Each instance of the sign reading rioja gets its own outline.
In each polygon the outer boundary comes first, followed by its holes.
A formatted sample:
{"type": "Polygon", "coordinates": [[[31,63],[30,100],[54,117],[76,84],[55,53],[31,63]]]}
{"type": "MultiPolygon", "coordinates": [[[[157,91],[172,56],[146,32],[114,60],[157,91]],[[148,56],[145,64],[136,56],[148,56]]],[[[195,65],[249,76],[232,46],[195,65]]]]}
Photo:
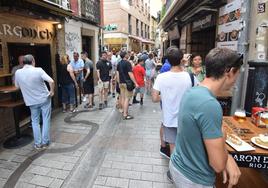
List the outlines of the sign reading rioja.
{"type": "Polygon", "coordinates": [[[3,35],[12,37],[13,36],[21,38],[28,38],[45,40],[49,40],[53,39],[54,35],[53,31],[49,31],[51,30],[38,27],[33,28],[29,27],[23,27],[16,25],[17,26],[12,26],[8,24],[0,24],[0,36],[3,35]]]}
{"type": "Polygon", "coordinates": [[[268,156],[259,155],[243,154],[234,154],[232,153],[233,158],[234,158],[237,163],[239,167],[246,167],[251,168],[264,169],[268,169],[268,156]]]}

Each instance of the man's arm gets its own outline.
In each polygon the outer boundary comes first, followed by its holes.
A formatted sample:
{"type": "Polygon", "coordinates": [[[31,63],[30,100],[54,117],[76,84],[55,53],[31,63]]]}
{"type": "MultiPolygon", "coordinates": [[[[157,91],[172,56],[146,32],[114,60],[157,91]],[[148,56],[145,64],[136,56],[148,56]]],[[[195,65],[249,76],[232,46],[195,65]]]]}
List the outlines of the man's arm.
{"type": "Polygon", "coordinates": [[[152,101],[156,103],[161,101],[161,99],[160,92],[158,90],[152,89],[152,101]]]}
{"type": "Polygon", "coordinates": [[[225,145],[225,139],[222,137],[218,138],[212,139],[205,139],[204,141],[206,149],[208,156],[210,166],[214,169],[214,171],[218,173],[223,171],[225,169],[227,161],[228,155],[225,145]]]}
{"type": "Polygon", "coordinates": [[[133,82],[135,85],[135,87],[138,87],[138,85],[133,74],[133,72],[128,72],[130,78],[133,82]]]}
{"type": "Polygon", "coordinates": [[[73,69],[71,65],[68,65],[67,67],[67,71],[68,71],[72,79],[75,84],[76,87],[78,87],[78,84],[76,80],[76,77],[75,77],[73,69]]]}
{"type": "Polygon", "coordinates": [[[54,92],[55,86],[54,80],[42,69],[41,70],[41,76],[43,80],[49,83],[50,91],[50,95],[51,97],[54,96],[54,92]]]}
{"type": "Polygon", "coordinates": [[[119,84],[120,82],[119,71],[116,71],[116,78],[115,78],[119,84]]]}

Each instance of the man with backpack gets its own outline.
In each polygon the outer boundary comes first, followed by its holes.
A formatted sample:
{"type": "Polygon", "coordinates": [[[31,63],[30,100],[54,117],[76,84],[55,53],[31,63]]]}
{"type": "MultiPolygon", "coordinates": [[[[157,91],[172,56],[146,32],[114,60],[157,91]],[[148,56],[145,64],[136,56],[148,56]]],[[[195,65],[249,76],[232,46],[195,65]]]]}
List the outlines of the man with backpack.
{"type": "Polygon", "coordinates": [[[152,93],[152,98],[153,102],[158,102],[162,101],[162,113],[163,135],[163,140],[169,144],[170,148],[170,155],[173,151],[174,147],[177,133],[178,121],[178,114],[180,106],[180,102],[185,91],[198,83],[197,79],[191,76],[189,73],[185,72],[182,63],[183,54],[176,46],[172,46],[167,49],[167,58],[171,66],[170,71],[160,74],[156,78],[152,93]]]}

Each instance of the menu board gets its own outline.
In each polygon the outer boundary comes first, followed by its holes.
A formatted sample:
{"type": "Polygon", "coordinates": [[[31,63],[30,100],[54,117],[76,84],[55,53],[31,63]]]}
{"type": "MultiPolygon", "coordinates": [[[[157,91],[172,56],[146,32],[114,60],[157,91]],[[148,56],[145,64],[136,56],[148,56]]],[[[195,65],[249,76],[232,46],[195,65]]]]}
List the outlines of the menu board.
{"type": "Polygon", "coordinates": [[[240,27],[241,11],[241,4],[242,4],[241,0],[235,0],[231,2],[220,8],[219,13],[218,29],[217,38],[217,47],[223,47],[231,49],[237,51],[238,47],[238,40],[240,27]]]}

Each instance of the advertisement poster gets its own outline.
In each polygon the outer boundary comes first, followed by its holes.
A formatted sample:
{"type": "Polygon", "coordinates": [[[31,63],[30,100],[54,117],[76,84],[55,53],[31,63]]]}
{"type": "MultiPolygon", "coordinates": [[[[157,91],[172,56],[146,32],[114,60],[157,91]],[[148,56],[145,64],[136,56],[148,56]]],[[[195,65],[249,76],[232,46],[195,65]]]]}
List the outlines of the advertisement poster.
{"type": "Polygon", "coordinates": [[[217,47],[223,47],[231,49],[237,51],[238,45],[238,39],[239,35],[240,25],[241,13],[240,15],[241,7],[241,0],[235,0],[220,8],[219,13],[218,31],[217,36],[217,47]]]}

